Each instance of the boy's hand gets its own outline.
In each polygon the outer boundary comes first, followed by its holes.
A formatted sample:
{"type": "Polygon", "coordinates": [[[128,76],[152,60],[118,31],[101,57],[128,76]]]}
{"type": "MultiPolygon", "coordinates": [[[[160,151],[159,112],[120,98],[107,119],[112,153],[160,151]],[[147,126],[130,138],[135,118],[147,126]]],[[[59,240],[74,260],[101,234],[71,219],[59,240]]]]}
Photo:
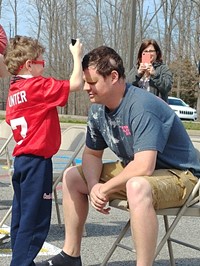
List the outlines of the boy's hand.
{"type": "Polygon", "coordinates": [[[71,42],[69,46],[71,52],[73,56],[76,56],[81,57],[82,55],[82,43],[80,43],[80,39],[76,39],[76,42],[73,46],[71,42]]]}
{"type": "Polygon", "coordinates": [[[71,77],[70,78],[70,91],[77,91],[81,89],[82,88],[83,80],[82,65],[81,61],[82,55],[82,44],[79,39],[76,39],[76,42],[73,46],[70,42],[69,48],[71,52],[73,57],[73,61],[74,65],[71,77]]]}

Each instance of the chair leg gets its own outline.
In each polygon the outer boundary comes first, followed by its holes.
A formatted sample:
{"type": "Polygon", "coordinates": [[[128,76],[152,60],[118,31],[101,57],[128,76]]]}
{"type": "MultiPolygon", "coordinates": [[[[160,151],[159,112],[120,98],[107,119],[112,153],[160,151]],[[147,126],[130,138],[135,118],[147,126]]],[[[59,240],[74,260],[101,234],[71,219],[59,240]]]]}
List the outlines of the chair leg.
{"type": "MultiPolygon", "coordinates": [[[[175,263],[173,252],[172,243],[170,239],[170,236],[167,241],[168,248],[170,259],[171,266],[176,266],[175,263]]],[[[165,231],[167,232],[169,228],[169,224],[167,215],[163,215],[164,222],[165,226],[165,231]]]]}
{"type": "Polygon", "coordinates": [[[101,266],[105,266],[112,255],[117,247],[121,240],[124,236],[130,227],[130,218],[129,220],[121,231],[115,242],[113,244],[111,248],[107,254],[103,261],[100,265],[101,266]]]}
{"type": "Polygon", "coordinates": [[[82,236],[85,237],[87,236],[86,226],[84,224],[83,232],[82,236]]]}
{"type": "Polygon", "coordinates": [[[59,207],[57,194],[56,189],[55,187],[54,192],[54,197],[56,210],[58,222],[59,225],[61,225],[61,218],[60,211],[59,207]]]}
{"type": "Polygon", "coordinates": [[[159,253],[164,245],[168,240],[170,237],[170,236],[178,223],[186,209],[187,209],[187,205],[185,204],[180,210],[176,217],[174,219],[170,226],[168,226],[168,229],[166,233],[162,239],[157,247],[156,253],[155,255],[155,259],[159,253]]]}
{"type": "Polygon", "coordinates": [[[11,206],[4,217],[1,221],[0,224],[0,229],[2,227],[4,223],[11,213],[12,209],[12,206],[11,206]]]}

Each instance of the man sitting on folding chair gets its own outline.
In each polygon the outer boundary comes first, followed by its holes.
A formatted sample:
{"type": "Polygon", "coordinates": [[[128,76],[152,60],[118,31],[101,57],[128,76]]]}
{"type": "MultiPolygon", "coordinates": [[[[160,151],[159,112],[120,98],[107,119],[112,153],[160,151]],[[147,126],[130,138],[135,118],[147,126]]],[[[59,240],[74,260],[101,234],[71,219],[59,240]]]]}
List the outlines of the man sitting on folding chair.
{"type": "Polygon", "coordinates": [[[106,204],[113,199],[127,199],[129,204],[131,223],[131,227],[136,249],[137,266],[151,266],[154,260],[158,231],[158,224],[155,210],[171,207],[182,206],[188,197],[200,176],[200,165],[193,145],[181,121],[172,109],[162,100],[149,92],[125,83],[125,74],[122,59],[113,49],[102,45],[84,56],[82,64],[84,73],[83,77],[85,81],[84,89],[88,94],[92,104],[89,114],[87,132],[86,145],[83,155],[83,161],[82,166],[75,166],[67,169],[64,174],[63,181],[63,205],[65,218],[66,238],[62,252],[54,257],[42,263],[35,265],[72,266],[81,266],[80,250],[82,234],[88,211],[88,194],[92,205],[98,212],[109,215],[110,209],[106,204]],[[103,150],[108,147],[122,160],[120,162],[102,163],[103,150]]]}

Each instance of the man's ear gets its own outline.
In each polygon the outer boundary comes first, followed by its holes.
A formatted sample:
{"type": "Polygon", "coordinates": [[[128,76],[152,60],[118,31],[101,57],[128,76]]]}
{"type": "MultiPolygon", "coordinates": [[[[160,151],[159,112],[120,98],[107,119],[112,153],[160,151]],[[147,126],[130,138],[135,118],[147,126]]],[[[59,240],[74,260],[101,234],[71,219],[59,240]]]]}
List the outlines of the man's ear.
{"type": "Polygon", "coordinates": [[[112,82],[114,83],[118,81],[119,79],[119,75],[117,71],[115,70],[114,69],[111,73],[112,82]]]}

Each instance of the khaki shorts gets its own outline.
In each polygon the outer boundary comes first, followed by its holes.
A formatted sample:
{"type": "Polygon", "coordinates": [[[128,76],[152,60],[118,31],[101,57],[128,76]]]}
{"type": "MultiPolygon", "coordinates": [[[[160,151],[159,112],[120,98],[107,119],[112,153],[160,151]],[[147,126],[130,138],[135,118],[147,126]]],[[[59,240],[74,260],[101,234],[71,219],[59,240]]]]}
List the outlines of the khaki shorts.
{"type": "MultiPolygon", "coordinates": [[[[173,169],[161,169],[159,170],[155,170],[152,176],[143,176],[150,184],[152,188],[153,205],[155,209],[162,209],[172,207],[177,207],[182,206],[187,199],[189,195],[193,189],[198,180],[198,178],[193,175],[190,171],[185,171],[173,169]]],[[[100,183],[104,183],[117,175],[123,170],[123,165],[119,162],[115,162],[111,163],[104,163],[100,179],[100,183]]],[[[126,193],[125,189],[114,193],[109,196],[110,200],[115,199],[123,199],[127,200],[126,193]]],[[[81,166],[77,166],[77,168],[83,178],[86,182],[81,166]]]]}

